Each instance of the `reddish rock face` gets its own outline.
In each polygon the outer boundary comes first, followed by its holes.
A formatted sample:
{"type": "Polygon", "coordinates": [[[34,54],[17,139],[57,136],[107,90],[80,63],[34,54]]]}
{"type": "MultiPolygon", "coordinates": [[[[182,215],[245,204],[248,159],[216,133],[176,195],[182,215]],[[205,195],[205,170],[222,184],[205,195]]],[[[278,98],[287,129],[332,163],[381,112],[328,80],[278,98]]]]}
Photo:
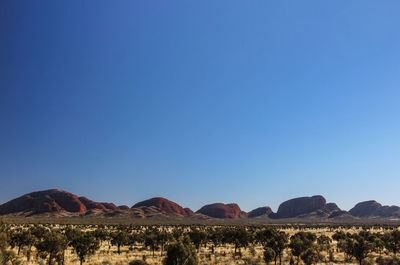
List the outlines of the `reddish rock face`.
{"type": "Polygon", "coordinates": [[[103,202],[99,204],[103,205],[107,210],[117,211],[121,209],[113,203],[107,203],[103,202]]]}
{"type": "Polygon", "coordinates": [[[253,218],[265,215],[265,216],[269,216],[272,212],[271,208],[266,206],[267,207],[260,207],[253,210],[248,213],[248,217],[250,218],[253,218]]]}
{"type": "Polygon", "coordinates": [[[400,217],[400,207],[396,206],[382,206],[382,208],[380,210],[380,217],[400,217]]]}
{"type": "Polygon", "coordinates": [[[128,210],[131,208],[129,206],[125,205],[121,205],[117,207],[121,210],[128,210]]]}
{"type": "Polygon", "coordinates": [[[284,202],[279,206],[278,211],[274,216],[276,218],[292,218],[325,208],[326,204],[325,198],[319,195],[316,196],[295,198],[284,202]]]}
{"type": "Polygon", "coordinates": [[[357,204],[349,211],[353,216],[362,217],[374,216],[378,213],[380,208],[382,208],[382,205],[379,203],[375,201],[371,200],[372,201],[367,201],[361,202],[357,204]]]}
{"type": "Polygon", "coordinates": [[[202,207],[201,209],[196,212],[200,213],[210,217],[217,218],[229,218],[234,219],[238,218],[241,213],[241,209],[240,208],[237,204],[233,203],[229,204],[217,203],[213,203],[215,204],[210,204],[202,207]]]}
{"type": "Polygon", "coordinates": [[[185,211],[187,215],[192,215],[194,212],[189,208],[184,208],[184,212],[185,211]]]}
{"type": "Polygon", "coordinates": [[[341,211],[335,211],[327,218],[335,218],[337,219],[342,218],[340,219],[349,218],[354,218],[348,211],[344,211],[340,210],[341,211]]]}
{"type": "Polygon", "coordinates": [[[95,202],[85,197],[80,197],[68,192],[56,189],[52,189],[50,190],[40,191],[27,194],[6,203],[0,206],[0,215],[18,213],[37,214],[62,211],[73,212],[85,212],[89,210],[97,209],[104,212],[119,211],[119,207],[112,203],[105,203],[95,202]]]}
{"type": "Polygon", "coordinates": [[[327,203],[325,207],[328,211],[332,212],[332,213],[337,211],[341,211],[341,209],[334,203],[327,203]]]}
{"type": "Polygon", "coordinates": [[[84,204],[87,209],[88,210],[97,209],[105,211],[106,209],[106,208],[102,203],[96,202],[93,201],[85,197],[79,197],[79,200],[84,204]]]}
{"type": "Polygon", "coordinates": [[[190,214],[193,213],[190,209],[186,208],[185,209],[176,203],[160,197],[157,197],[137,203],[131,207],[136,208],[145,206],[148,207],[154,206],[160,209],[164,212],[169,215],[172,214],[177,214],[185,216],[190,214]]]}
{"type": "Polygon", "coordinates": [[[400,217],[400,207],[396,206],[383,206],[379,203],[373,200],[369,201],[365,201],[359,203],[349,211],[353,216],[365,218],[366,217],[400,217]]]}
{"type": "Polygon", "coordinates": [[[20,212],[32,212],[32,214],[36,214],[48,212],[55,212],[63,210],[70,212],[85,212],[86,208],[84,204],[79,200],[78,196],[75,195],[68,192],[55,189],[50,189],[52,190],[41,191],[30,193],[10,201],[0,206],[0,213],[1,215],[20,212]]]}

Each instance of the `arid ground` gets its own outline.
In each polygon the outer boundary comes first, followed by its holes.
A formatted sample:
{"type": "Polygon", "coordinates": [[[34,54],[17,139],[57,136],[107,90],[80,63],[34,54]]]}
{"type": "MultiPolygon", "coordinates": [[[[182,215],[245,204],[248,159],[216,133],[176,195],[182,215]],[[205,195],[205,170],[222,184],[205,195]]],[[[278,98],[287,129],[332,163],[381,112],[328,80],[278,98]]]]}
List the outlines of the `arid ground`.
{"type": "Polygon", "coordinates": [[[77,264],[81,263],[95,265],[162,264],[168,255],[170,246],[181,240],[188,240],[186,245],[190,245],[199,264],[265,264],[269,263],[274,264],[276,259],[277,264],[330,264],[396,264],[399,259],[393,258],[397,253],[400,242],[398,226],[391,224],[382,225],[374,224],[300,224],[270,224],[266,225],[254,224],[228,224],[224,225],[206,224],[143,225],[135,224],[63,224],[38,222],[34,223],[25,223],[9,221],[6,225],[8,245],[7,249],[13,251],[15,256],[5,264],[77,264]],[[62,242],[60,248],[51,253],[52,249],[58,241],[62,242]],[[79,258],[78,252],[84,252],[83,259],[79,258]],[[46,246],[45,242],[50,240],[52,246],[46,246]],[[80,244],[84,244],[87,249],[82,248],[80,244]]]}

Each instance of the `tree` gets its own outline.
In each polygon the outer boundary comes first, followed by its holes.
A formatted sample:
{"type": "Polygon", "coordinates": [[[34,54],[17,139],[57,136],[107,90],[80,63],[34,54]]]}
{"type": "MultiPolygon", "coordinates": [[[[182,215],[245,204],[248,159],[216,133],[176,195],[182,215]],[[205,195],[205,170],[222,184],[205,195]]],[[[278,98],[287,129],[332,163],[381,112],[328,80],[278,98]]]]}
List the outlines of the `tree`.
{"type": "Polygon", "coordinates": [[[156,231],[156,239],[157,243],[161,246],[161,256],[163,253],[165,244],[171,239],[171,234],[166,231],[162,230],[160,231],[156,231]]]}
{"type": "Polygon", "coordinates": [[[303,260],[306,265],[311,265],[317,263],[319,260],[319,256],[317,250],[313,248],[308,248],[308,249],[304,251],[301,255],[301,259],[303,260]]]}
{"type": "Polygon", "coordinates": [[[48,265],[52,265],[54,260],[61,260],[63,256],[64,252],[67,247],[67,240],[64,234],[57,230],[52,230],[54,231],[48,231],[44,234],[42,236],[38,241],[36,241],[35,246],[38,252],[38,254],[44,258],[48,257],[48,265]]]}
{"type": "Polygon", "coordinates": [[[400,232],[399,230],[395,230],[391,232],[389,232],[384,234],[383,238],[385,243],[385,247],[395,255],[400,251],[400,232]]]}
{"type": "Polygon", "coordinates": [[[265,247],[264,250],[263,254],[264,260],[267,264],[268,264],[274,260],[276,256],[275,251],[271,248],[269,247],[265,247]]]}
{"type": "Polygon", "coordinates": [[[205,232],[198,229],[192,229],[188,234],[189,237],[195,246],[198,251],[200,247],[200,245],[205,243],[207,239],[207,235],[205,232]]]}
{"type": "Polygon", "coordinates": [[[315,248],[314,243],[316,239],[316,235],[310,232],[304,232],[302,231],[297,233],[291,237],[289,246],[292,250],[292,254],[297,257],[297,264],[299,264],[300,259],[301,255],[310,249],[315,248]]]}
{"type": "Polygon", "coordinates": [[[223,240],[223,233],[222,229],[218,228],[216,229],[209,229],[208,232],[208,239],[212,242],[211,251],[213,255],[215,252],[215,248],[221,244],[223,240]]]}
{"type": "Polygon", "coordinates": [[[122,246],[129,244],[129,234],[124,230],[120,230],[111,234],[111,244],[118,247],[117,248],[118,254],[120,254],[121,253],[120,248],[122,246]]]}
{"type": "Polygon", "coordinates": [[[351,237],[353,236],[349,233],[347,233],[347,234],[341,231],[337,231],[332,237],[333,239],[337,241],[337,250],[344,253],[345,255],[345,260],[346,262],[350,262],[352,258],[352,249],[353,249],[351,237]]]}
{"type": "Polygon", "coordinates": [[[76,253],[80,260],[80,264],[82,265],[85,260],[89,255],[93,255],[100,247],[100,241],[90,232],[81,232],[75,236],[72,240],[70,244],[74,249],[76,253]]]}
{"type": "Polygon", "coordinates": [[[11,261],[11,264],[19,264],[19,260],[18,258],[12,250],[9,250],[9,238],[10,230],[8,224],[2,219],[0,219],[0,264],[6,264],[11,261]]]}
{"type": "Polygon", "coordinates": [[[148,230],[144,235],[144,244],[147,248],[149,246],[153,253],[153,258],[155,254],[155,250],[157,250],[159,245],[157,234],[157,232],[152,230],[148,230]]]}
{"type": "Polygon", "coordinates": [[[27,260],[29,261],[30,259],[31,249],[35,242],[36,241],[34,235],[32,234],[30,229],[26,230],[25,230],[19,229],[21,230],[16,230],[11,233],[10,240],[10,244],[12,248],[16,247],[18,248],[17,255],[20,255],[20,251],[25,247],[27,247],[28,248],[27,253],[27,260]]]}
{"type": "Polygon", "coordinates": [[[356,234],[349,238],[348,241],[349,239],[349,244],[351,247],[351,251],[350,255],[354,257],[359,263],[361,265],[363,261],[373,249],[373,245],[372,243],[367,241],[362,235],[356,234]]]}
{"type": "Polygon", "coordinates": [[[0,220],[0,250],[2,251],[6,250],[8,246],[9,236],[9,228],[5,221],[1,219],[0,220]]]}
{"type": "Polygon", "coordinates": [[[322,256],[321,253],[323,251],[329,251],[331,247],[332,239],[329,237],[325,235],[320,235],[317,239],[317,248],[316,248],[318,255],[319,258],[324,258],[324,259],[326,263],[326,256],[322,256]]]}
{"type": "Polygon", "coordinates": [[[137,232],[132,232],[134,233],[129,234],[128,241],[129,246],[130,244],[130,250],[133,250],[133,247],[136,243],[143,242],[143,238],[142,234],[137,232]]]}
{"type": "Polygon", "coordinates": [[[267,228],[260,231],[256,234],[256,238],[258,242],[259,242],[265,247],[271,248],[274,252],[275,254],[274,259],[275,265],[276,265],[278,257],[279,257],[280,263],[281,265],[283,251],[287,246],[288,240],[288,236],[285,232],[274,229],[267,228]]]}
{"type": "Polygon", "coordinates": [[[374,251],[378,252],[380,254],[382,253],[385,247],[385,242],[384,242],[382,234],[378,234],[374,236],[373,241],[374,251]]]}
{"type": "Polygon", "coordinates": [[[196,249],[194,245],[190,240],[191,239],[187,236],[181,237],[177,240],[176,240],[167,247],[167,256],[163,263],[166,265],[198,265],[199,263],[196,249]]]}
{"type": "Polygon", "coordinates": [[[103,241],[107,241],[111,240],[111,236],[109,232],[103,228],[101,227],[102,228],[97,228],[97,229],[93,231],[93,235],[96,236],[94,237],[100,241],[100,245],[103,241]]]}
{"type": "Polygon", "coordinates": [[[246,247],[249,245],[250,241],[250,235],[248,231],[246,229],[242,227],[237,227],[239,228],[228,228],[224,230],[223,235],[223,242],[226,243],[233,244],[235,248],[234,251],[234,256],[238,255],[237,254],[237,250],[239,250],[239,255],[241,255],[241,249],[242,247],[246,247]]]}

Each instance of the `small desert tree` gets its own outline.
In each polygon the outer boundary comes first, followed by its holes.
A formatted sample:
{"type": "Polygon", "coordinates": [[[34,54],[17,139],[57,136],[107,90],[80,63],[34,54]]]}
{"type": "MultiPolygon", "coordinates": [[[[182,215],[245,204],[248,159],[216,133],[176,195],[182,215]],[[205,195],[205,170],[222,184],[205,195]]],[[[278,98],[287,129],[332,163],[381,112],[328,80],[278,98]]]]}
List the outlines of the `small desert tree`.
{"type": "Polygon", "coordinates": [[[234,255],[236,258],[237,252],[238,249],[239,251],[239,255],[241,255],[241,248],[246,248],[249,244],[251,240],[251,236],[249,232],[243,227],[238,227],[234,228],[228,228],[224,230],[223,235],[223,241],[224,243],[233,244],[234,246],[234,255]]]}
{"type": "Polygon", "coordinates": [[[374,251],[379,252],[377,253],[382,254],[383,250],[384,250],[385,246],[384,236],[380,233],[378,233],[373,235],[372,240],[369,240],[373,243],[374,249],[374,251]]]}
{"type": "Polygon", "coordinates": [[[93,255],[100,247],[100,241],[90,232],[81,232],[73,238],[70,244],[73,248],[80,260],[80,264],[82,265],[85,260],[89,255],[93,255]]]}
{"type": "Polygon", "coordinates": [[[313,233],[300,231],[302,232],[297,232],[295,235],[291,236],[290,242],[289,246],[291,250],[293,255],[297,257],[297,264],[299,264],[300,257],[307,251],[310,249],[316,248],[315,247],[314,243],[316,239],[316,235],[313,233]]]}
{"type": "Polygon", "coordinates": [[[274,229],[267,228],[260,231],[256,233],[256,238],[258,242],[262,244],[265,248],[269,248],[273,250],[275,254],[274,259],[275,265],[277,262],[278,257],[281,265],[282,256],[283,252],[287,247],[288,241],[288,236],[285,232],[274,229]]]}
{"type": "Polygon", "coordinates": [[[269,247],[265,247],[264,250],[263,254],[264,260],[267,264],[268,264],[274,260],[275,260],[276,255],[274,250],[273,249],[269,247]]]}
{"type": "Polygon", "coordinates": [[[346,262],[350,262],[352,258],[352,254],[351,256],[352,250],[352,245],[351,234],[342,232],[343,231],[337,231],[332,237],[333,239],[337,241],[337,251],[339,252],[343,252],[345,256],[345,260],[346,262]]]}
{"type": "Polygon", "coordinates": [[[211,253],[214,254],[215,250],[215,248],[221,244],[223,240],[223,233],[221,228],[208,228],[207,233],[208,240],[212,243],[211,248],[211,253]]]}
{"type": "Polygon", "coordinates": [[[197,254],[196,249],[194,245],[190,240],[189,236],[185,236],[173,241],[167,248],[167,256],[164,261],[164,265],[198,265],[199,263],[197,254]]]}
{"type": "Polygon", "coordinates": [[[315,264],[319,261],[319,257],[318,253],[315,248],[308,248],[308,249],[304,251],[301,255],[301,258],[306,265],[310,265],[315,264]]]}
{"type": "Polygon", "coordinates": [[[62,260],[64,252],[67,247],[67,240],[64,234],[57,230],[48,231],[37,241],[35,246],[38,252],[39,256],[44,258],[48,257],[48,265],[52,265],[54,260],[62,260]]]}
{"type": "Polygon", "coordinates": [[[352,256],[358,261],[360,265],[362,264],[364,259],[368,257],[368,255],[373,249],[373,244],[370,242],[363,236],[359,234],[355,234],[351,238],[347,239],[349,240],[349,244],[351,247],[351,253],[348,253],[352,256]]]}
{"type": "Polygon", "coordinates": [[[207,240],[207,235],[205,231],[202,231],[196,228],[195,228],[188,232],[188,235],[191,240],[195,246],[198,251],[200,247],[200,246],[206,242],[207,240]]]}
{"type": "Polygon", "coordinates": [[[111,240],[111,236],[109,232],[105,229],[102,227],[100,227],[93,231],[93,235],[96,236],[94,237],[100,241],[100,245],[103,241],[109,242],[107,241],[111,240]]]}
{"type": "Polygon", "coordinates": [[[20,229],[12,232],[10,238],[10,244],[12,248],[17,247],[18,249],[17,254],[20,255],[20,251],[25,247],[27,247],[27,258],[28,262],[30,259],[31,251],[32,247],[36,241],[35,238],[30,229],[23,229],[25,230],[20,229]]]}
{"type": "Polygon", "coordinates": [[[6,250],[8,246],[9,234],[9,228],[5,221],[1,219],[0,220],[0,251],[4,251],[6,250]]]}
{"type": "Polygon", "coordinates": [[[121,229],[111,234],[111,244],[115,246],[117,246],[117,250],[118,254],[121,254],[121,249],[120,251],[121,246],[124,246],[129,244],[129,234],[125,229],[121,229]]]}
{"type": "Polygon", "coordinates": [[[326,263],[326,256],[322,256],[321,253],[323,251],[324,251],[328,252],[331,248],[332,239],[329,237],[325,235],[320,235],[317,239],[317,246],[316,250],[318,254],[318,257],[322,259],[323,257],[326,263]]]}
{"type": "Polygon", "coordinates": [[[8,248],[10,248],[9,243],[9,236],[10,230],[8,224],[2,219],[0,219],[0,264],[6,264],[10,262],[12,264],[19,264],[19,260],[13,251],[8,248]]]}
{"type": "Polygon", "coordinates": [[[157,231],[153,230],[147,230],[144,235],[144,244],[145,246],[150,248],[153,254],[153,258],[155,254],[155,249],[156,251],[159,247],[159,239],[157,231]]]}
{"type": "Polygon", "coordinates": [[[395,256],[400,250],[400,231],[398,230],[393,230],[395,231],[385,233],[383,237],[383,242],[384,240],[385,244],[386,249],[393,253],[395,256]]]}

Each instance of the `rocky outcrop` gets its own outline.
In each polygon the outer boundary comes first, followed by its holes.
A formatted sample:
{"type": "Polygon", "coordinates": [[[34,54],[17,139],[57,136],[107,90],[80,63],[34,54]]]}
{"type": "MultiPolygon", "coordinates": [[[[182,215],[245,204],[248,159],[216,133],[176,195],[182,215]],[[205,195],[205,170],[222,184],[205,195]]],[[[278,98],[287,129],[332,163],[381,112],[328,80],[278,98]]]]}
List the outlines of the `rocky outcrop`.
{"type": "Polygon", "coordinates": [[[400,219],[400,207],[396,206],[383,206],[374,200],[361,202],[355,205],[349,212],[343,211],[334,203],[326,203],[325,198],[319,195],[310,197],[304,197],[296,198],[283,202],[279,207],[277,213],[273,213],[270,207],[260,207],[247,213],[243,212],[237,204],[233,203],[229,204],[217,203],[205,205],[195,213],[190,208],[184,208],[176,203],[160,197],[156,197],[151,199],[140,202],[130,208],[125,205],[117,206],[112,203],[92,201],[86,197],[79,197],[69,192],[57,189],[46,190],[34,192],[27,194],[0,205],[0,215],[10,215],[10,217],[25,217],[39,214],[45,217],[87,217],[100,218],[109,217],[132,218],[153,218],[153,220],[167,218],[171,219],[175,218],[182,219],[184,216],[188,220],[211,220],[215,218],[227,219],[248,218],[266,218],[281,219],[285,218],[308,219],[340,219],[338,220],[373,218],[400,219]]]}
{"type": "Polygon", "coordinates": [[[248,213],[248,217],[251,218],[253,218],[261,216],[265,216],[265,217],[269,216],[272,212],[271,208],[267,206],[263,207],[260,207],[253,210],[248,213]]]}
{"type": "Polygon", "coordinates": [[[242,212],[240,208],[237,204],[233,203],[229,204],[217,203],[213,203],[215,204],[211,204],[204,206],[195,213],[200,213],[210,217],[217,218],[227,218],[234,219],[239,218],[242,212]]]}
{"type": "Polygon", "coordinates": [[[191,209],[185,208],[185,209],[176,203],[161,197],[155,197],[135,204],[130,208],[149,207],[156,207],[158,208],[165,213],[169,215],[176,214],[186,216],[192,213],[191,209]]]}
{"type": "Polygon", "coordinates": [[[353,216],[362,217],[376,216],[378,214],[379,210],[382,206],[381,204],[375,201],[371,200],[372,201],[367,201],[361,202],[357,204],[349,211],[353,216]]]}
{"type": "Polygon", "coordinates": [[[79,199],[85,206],[87,210],[100,209],[98,210],[109,211],[117,211],[121,209],[113,203],[100,202],[96,202],[89,199],[83,196],[82,195],[79,199]]]}
{"type": "Polygon", "coordinates": [[[151,218],[164,217],[166,218],[170,216],[172,214],[167,214],[166,212],[161,210],[159,207],[153,206],[137,206],[139,207],[131,208],[131,210],[133,217],[138,218],[151,218]]]}
{"type": "Polygon", "coordinates": [[[87,210],[99,209],[100,210],[106,211],[107,210],[105,206],[101,203],[97,202],[95,202],[83,196],[78,198],[85,206],[87,210]]]}
{"type": "Polygon", "coordinates": [[[85,212],[87,209],[85,205],[79,200],[78,196],[68,192],[56,189],[52,189],[50,190],[40,191],[27,194],[20,197],[12,200],[4,204],[0,205],[0,215],[10,214],[15,213],[21,212],[35,214],[64,211],[71,212],[85,212]]]}
{"type": "Polygon", "coordinates": [[[121,209],[113,203],[109,203],[103,202],[101,203],[99,204],[101,204],[108,210],[113,211],[117,211],[121,209]]]}
{"type": "Polygon", "coordinates": [[[56,189],[51,189],[49,190],[33,192],[12,200],[0,206],[0,215],[3,215],[19,213],[23,216],[50,213],[64,212],[75,213],[81,213],[89,211],[98,211],[102,212],[119,211],[119,207],[112,203],[106,203],[96,202],[82,196],[80,197],[74,194],[64,191],[56,189]]]}
{"type": "Polygon", "coordinates": [[[383,218],[390,217],[394,217],[399,218],[400,216],[400,207],[396,206],[383,206],[379,203],[373,200],[369,200],[371,201],[367,201],[361,202],[355,205],[349,212],[354,216],[362,218],[379,217],[383,218]]]}
{"type": "Polygon", "coordinates": [[[283,202],[279,207],[277,213],[272,216],[277,219],[284,218],[293,218],[319,210],[323,209],[327,206],[325,198],[319,195],[315,195],[317,196],[296,198],[283,202]]]}
{"type": "Polygon", "coordinates": [[[382,206],[382,208],[380,210],[380,217],[391,217],[400,218],[400,207],[396,206],[382,206]]]}
{"type": "Polygon", "coordinates": [[[339,211],[341,211],[341,209],[336,205],[338,204],[332,203],[327,203],[325,207],[323,208],[325,208],[327,212],[331,212],[331,213],[339,211]]]}
{"type": "Polygon", "coordinates": [[[354,219],[354,217],[347,211],[339,210],[341,211],[335,211],[328,216],[329,219],[354,219]]]}
{"type": "Polygon", "coordinates": [[[184,210],[186,213],[186,215],[192,215],[194,212],[189,208],[184,208],[184,210]]]}

